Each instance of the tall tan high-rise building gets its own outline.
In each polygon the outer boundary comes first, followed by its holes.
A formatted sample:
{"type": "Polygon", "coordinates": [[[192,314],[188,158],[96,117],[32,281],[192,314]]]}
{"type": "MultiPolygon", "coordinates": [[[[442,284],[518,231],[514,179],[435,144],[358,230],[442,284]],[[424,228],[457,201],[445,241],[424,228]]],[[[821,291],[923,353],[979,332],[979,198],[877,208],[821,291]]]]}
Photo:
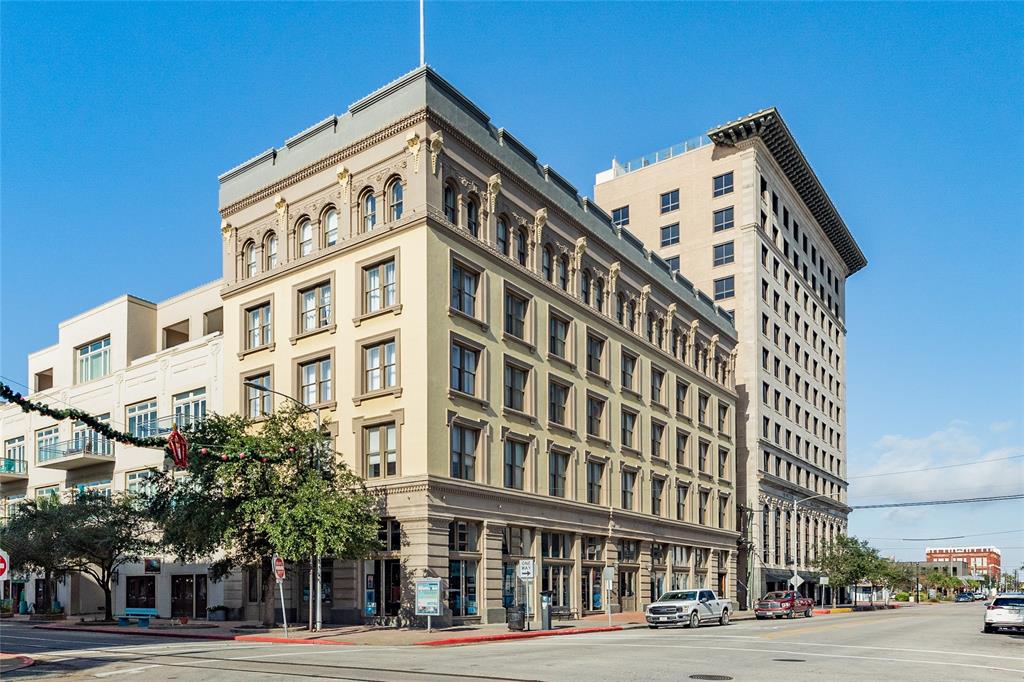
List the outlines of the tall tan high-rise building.
{"type": "Polygon", "coordinates": [[[765,590],[783,588],[796,568],[806,582],[801,591],[823,597],[812,562],[822,544],[847,529],[845,373],[845,279],[866,265],[866,259],[776,109],[765,110],[710,130],[706,135],[627,163],[616,163],[596,177],[595,200],[612,214],[613,224],[627,228],[699,288],[712,293],[716,304],[731,310],[739,336],[736,383],[739,398],[738,449],[740,520],[751,550],[741,555],[741,602],[746,601],[742,583],[748,582],[755,598],[765,590]]]}
{"type": "MultiPolygon", "coordinates": [[[[737,555],[734,368],[736,332],[727,314],[608,216],[432,70],[424,66],[221,176],[220,187],[224,264],[225,361],[225,408],[258,417],[286,400],[255,386],[277,391],[319,410],[330,419],[335,450],[382,498],[381,553],[357,563],[327,561],[323,580],[331,587],[329,617],[339,621],[394,619],[408,613],[413,578],[433,575],[444,580],[446,620],[495,622],[525,596],[515,577],[519,560],[534,559],[533,605],[540,590],[551,590],[556,610],[569,617],[602,610],[611,598],[616,609],[633,610],[670,587],[708,587],[734,598],[737,555]],[[605,566],[614,568],[614,588],[607,594],[600,578],[605,566]]],[[[254,616],[262,593],[251,577],[245,609],[254,616]]],[[[290,591],[290,608],[302,609],[299,590],[290,591]]]]}

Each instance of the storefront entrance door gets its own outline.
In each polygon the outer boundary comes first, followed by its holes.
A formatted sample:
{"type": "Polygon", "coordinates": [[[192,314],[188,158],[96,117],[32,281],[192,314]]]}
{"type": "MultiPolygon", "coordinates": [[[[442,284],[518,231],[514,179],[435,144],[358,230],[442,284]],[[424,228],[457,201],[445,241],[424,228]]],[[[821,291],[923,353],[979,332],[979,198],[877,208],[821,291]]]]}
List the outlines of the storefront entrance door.
{"type": "Polygon", "coordinates": [[[373,572],[366,575],[366,610],[365,615],[371,617],[393,617],[398,616],[401,608],[401,596],[402,578],[401,563],[400,559],[379,559],[372,561],[373,572]]]}
{"type": "Polygon", "coordinates": [[[619,605],[621,612],[628,612],[635,611],[637,607],[635,592],[636,586],[637,573],[636,569],[619,569],[619,588],[618,593],[619,605]]]}
{"type": "Polygon", "coordinates": [[[187,575],[172,575],[171,596],[171,617],[207,618],[207,576],[203,574],[187,575]]]}

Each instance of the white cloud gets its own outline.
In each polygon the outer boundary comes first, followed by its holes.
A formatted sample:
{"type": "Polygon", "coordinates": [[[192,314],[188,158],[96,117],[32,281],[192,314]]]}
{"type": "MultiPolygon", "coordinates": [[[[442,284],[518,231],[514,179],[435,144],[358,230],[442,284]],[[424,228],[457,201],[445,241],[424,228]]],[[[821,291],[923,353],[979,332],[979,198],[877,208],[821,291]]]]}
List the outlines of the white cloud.
{"type": "Polygon", "coordinates": [[[1004,433],[1010,431],[1014,426],[1014,420],[1006,420],[1004,421],[998,421],[991,424],[989,428],[994,433],[1004,433]]]}

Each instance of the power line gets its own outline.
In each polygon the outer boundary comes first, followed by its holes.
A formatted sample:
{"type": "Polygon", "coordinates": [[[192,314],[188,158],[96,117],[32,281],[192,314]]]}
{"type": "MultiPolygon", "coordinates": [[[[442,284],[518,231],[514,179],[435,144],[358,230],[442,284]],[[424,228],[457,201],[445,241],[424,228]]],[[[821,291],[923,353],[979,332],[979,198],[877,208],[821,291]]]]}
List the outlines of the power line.
{"type": "Polygon", "coordinates": [[[866,505],[851,505],[851,509],[871,509],[886,508],[941,505],[1002,501],[1018,499],[1024,499],[1024,493],[1010,495],[944,500],[923,501],[866,505]]]}
{"type": "Polygon", "coordinates": [[[935,470],[954,468],[992,462],[997,462],[1015,459],[1024,458],[1024,454],[998,458],[978,460],[969,462],[920,468],[912,470],[907,470],[892,472],[888,472],[850,476],[849,479],[854,479],[904,474],[935,470]]]}
{"type": "MultiPolygon", "coordinates": [[[[953,488],[931,489],[926,492],[931,493],[940,493],[953,492],[965,490],[974,491],[981,491],[980,488],[990,491],[1000,489],[1017,488],[1019,484],[1013,483],[1008,484],[993,486],[982,486],[977,484],[972,486],[964,486],[953,488]]],[[[887,497],[891,496],[892,492],[885,492],[869,495],[862,495],[858,494],[854,496],[858,501],[871,498],[887,497]]]]}

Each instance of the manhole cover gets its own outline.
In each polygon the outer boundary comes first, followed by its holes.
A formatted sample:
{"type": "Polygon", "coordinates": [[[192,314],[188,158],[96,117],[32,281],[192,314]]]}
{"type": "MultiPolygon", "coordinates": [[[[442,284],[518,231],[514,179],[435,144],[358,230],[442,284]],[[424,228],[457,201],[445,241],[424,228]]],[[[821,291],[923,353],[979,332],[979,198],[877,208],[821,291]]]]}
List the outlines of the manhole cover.
{"type": "Polygon", "coordinates": [[[772,660],[782,662],[806,662],[806,659],[784,658],[777,658],[772,660]]]}
{"type": "Polygon", "coordinates": [[[694,674],[689,676],[689,679],[697,680],[720,681],[725,681],[734,680],[730,676],[714,674],[694,674]]]}

